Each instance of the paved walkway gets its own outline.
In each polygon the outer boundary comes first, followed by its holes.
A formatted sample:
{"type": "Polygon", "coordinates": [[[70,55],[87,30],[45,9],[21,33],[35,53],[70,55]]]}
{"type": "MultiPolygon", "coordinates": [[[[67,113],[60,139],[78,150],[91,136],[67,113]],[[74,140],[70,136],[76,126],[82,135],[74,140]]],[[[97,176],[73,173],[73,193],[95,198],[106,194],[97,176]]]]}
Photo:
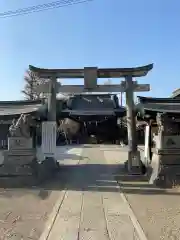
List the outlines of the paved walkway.
{"type": "MultiPolygon", "coordinates": [[[[66,187],[61,193],[57,203],[48,222],[45,230],[40,240],[104,240],[136,240],[141,240],[146,238],[139,224],[134,215],[123,194],[120,192],[119,187],[114,179],[113,175],[119,166],[113,159],[117,159],[117,156],[113,158],[114,152],[120,151],[119,146],[110,146],[86,145],[83,149],[81,158],[77,161],[77,154],[73,161],[73,151],[71,151],[72,159],[67,161],[67,167],[65,163],[64,167],[62,179],[64,179],[66,187]]],[[[126,152],[119,153],[122,157],[122,163],[126,158],[126,152]]]]}

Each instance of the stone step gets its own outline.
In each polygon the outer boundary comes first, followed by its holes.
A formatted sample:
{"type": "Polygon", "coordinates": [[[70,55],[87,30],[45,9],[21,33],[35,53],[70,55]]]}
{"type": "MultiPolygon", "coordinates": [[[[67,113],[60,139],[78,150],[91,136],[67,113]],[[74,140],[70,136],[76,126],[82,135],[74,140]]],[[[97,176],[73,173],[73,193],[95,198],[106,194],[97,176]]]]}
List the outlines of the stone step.
{"type": "Polygon", "coordinates": [[[23,165],[30,164],[34,159],[34,155],[23,155],[25,156],[21,155],[9,155],[5,157],[4,161],[4,165],[23,165]]]}
{"type": "Polygon", "coordinates": [[[24,176],[0,176],[0,187],[7,188],[19,188],[30,186],[28,187],[37,186],[39,182],[38,183],[38,179],[31,175],[27,176],[28,175],[24,176]]]}
{"type": "Polygon", "coordinates": [[[16,150],[6,150],[3,152],[4,156],[9,155],[14,155],[12,156],[17,155],[35,155],[36,154],[36,150],[34,149],[20,149],[16,150]]]}
{"type": "Polygon", "coordinates": [[[12,165],[4,165],[0,167],[0,177],[5,176],[32,176],[33,173],[32,168],[31,168],[28,166],[20,166],[16,165],[18,166],[12,165]]]}

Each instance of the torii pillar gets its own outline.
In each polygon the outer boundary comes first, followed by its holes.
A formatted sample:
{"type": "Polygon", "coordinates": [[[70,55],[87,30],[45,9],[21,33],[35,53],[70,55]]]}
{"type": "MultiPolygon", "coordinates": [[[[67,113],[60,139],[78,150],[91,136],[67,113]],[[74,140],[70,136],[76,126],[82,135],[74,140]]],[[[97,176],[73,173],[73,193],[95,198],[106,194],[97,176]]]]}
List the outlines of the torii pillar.
{"type": "Polygon", "coordinates": [[[142,173],[142,164],[140,156],[140,152],[137,147],[136,120],[136,116],[134,100],[134,90],[135,92],[133,81],[132,75],[131,77],[130,75],[125,78],[126,89],[125,93],[126,97],[126,112],[127,122],[128,142],[128,160],[125,164],[128,168],[128,172],[136,174],[142,173]]]}

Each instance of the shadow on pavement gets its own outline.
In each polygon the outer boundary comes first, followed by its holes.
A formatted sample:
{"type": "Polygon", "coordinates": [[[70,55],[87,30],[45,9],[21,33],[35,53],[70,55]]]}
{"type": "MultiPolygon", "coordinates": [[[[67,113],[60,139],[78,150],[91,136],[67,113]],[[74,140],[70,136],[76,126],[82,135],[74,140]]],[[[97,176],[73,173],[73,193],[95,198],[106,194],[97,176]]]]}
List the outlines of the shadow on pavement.
{"type": "Polygon", "coordinates": [[[0,197],[5,197],[10,198],[16,196],[20,197],[24,194],[32,194],[42,199],[46,199],[51,193],[51,191],[59,191],[63,190],[76,191],[84,191],[107,192],[118,192],[117,181],[121,187],[123,192],[126,193],[148,195],[154,194],[161,195],[180,195],[177,191],[168,191],[165,189],[160,189],[153,187],[147,183],[145,177],[131,177],[123,175],[122,169],[122,165],[118,164],[88,164],[88,161],[86,164],[62,166],[61,165],[60,169],[54,177],[54,178],[49,180],[44,183],[34,187],[14,188],[4,189],[0,188],[0,197]]]}
{"type": "Polygon", "coordinates": [[[62,162],[68,160],[68,159],[73,161],[74,160],[80,160],[81,158],[82,157],[74,154],[68,153],[69,154],[65,153],[61,153],[58,155],[58,159],[61,159],[57,161],[59,161],[62,162]],[[61,160],[62,158],[64,160],[61,160]]]}

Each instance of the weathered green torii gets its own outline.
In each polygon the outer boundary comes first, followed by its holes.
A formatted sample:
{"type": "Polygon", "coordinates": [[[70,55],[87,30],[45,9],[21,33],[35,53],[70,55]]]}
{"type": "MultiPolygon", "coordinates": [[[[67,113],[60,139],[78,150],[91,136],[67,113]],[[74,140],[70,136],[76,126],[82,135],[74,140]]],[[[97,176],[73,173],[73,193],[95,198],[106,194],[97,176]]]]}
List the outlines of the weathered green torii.
{"type": "Polygon", "coordinates": [[[134,92],[141,92],[150,90],[150,84],[138,84],[137,81],[133,81],[133,77],[142,77],[147,75],[149,71],[153,69],[153,64],[148,65],[139,67],[131,68],[108,68],[86,67],[82,69],[48,69],[38,68],[30,65],[29,69],[35,73],[41,78],[52,79],[48,83],[40,86],[39,91],[42,92],[49,92],[48,107],[49,121],[56,121],[56,92],[67,93],[76,93],[74,94],[85,92],[125,92],[126,94],[127,122],[128,132],[128,143],[129,147],[128,164],[128,170],[131,172],[135,172],[139,171],[141,165],[140,156],[139,152],[137,148],[136,129],[136,125],[134,103],[134,92]],[[97,78],[126,78],[121,84],[112,85],[97,85],[97,78]],[[57,79],[64,79],[67,78],[84,78],[84,85],[62,85],[57,83],[57,79]]]}

